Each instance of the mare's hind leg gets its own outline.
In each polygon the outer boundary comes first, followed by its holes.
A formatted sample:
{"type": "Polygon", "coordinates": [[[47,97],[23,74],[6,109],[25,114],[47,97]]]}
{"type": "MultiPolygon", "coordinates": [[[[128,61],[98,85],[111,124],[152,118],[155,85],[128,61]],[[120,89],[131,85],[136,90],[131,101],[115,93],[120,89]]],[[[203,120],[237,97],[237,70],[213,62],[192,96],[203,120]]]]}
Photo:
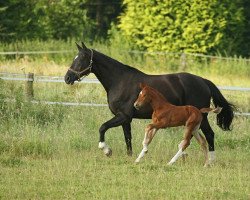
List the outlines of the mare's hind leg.
{"type": "Polygon", "coordinates": [[[207,116],[205,116],[204,115],[203,120],[200,127],[206,138],[208,144],[209,154],[209,164],[212,164],[215,160],[215,156],[214,139],[214,133],[208,121],[207,116]]]}
{"type": "Polygon", "coordinates": [[[148,145],[150,144],[158,129],[154,128],[152,124],[149,124],[145,130],[145,136],[142,144],[143,146],[143,148],[141,152],[135,161],[135,162],[139,163],[137,162],[140,162],[140,159],[144,157],[145,153],[147,153],[148,149],[148,145]]]}
{"type": "Polygon", "coordinates": [[[183,155],[184,150],[190,145],[190,141],[192,137],[192,133],[194,128],[190,127],[187,127],[185,131],[184,138],[184,139],[179,145],[179,150],[176,154],[170,161],[168,164],[168,165],[172,165],[175,161],[176,162],[179,157],[183,155]]]}
{"type": "Polygon", "coordinates": [[[204,153],[205,159],[205,163],[204,165],[205,167],[209,165],[208,154],[207,142],[206,141],[204,137],[197,131],[193,133],[193,134],[197,140],[199,144],[200,144],[202,149],[204,153]]]}
{"type": "Polygon", "coordinates": [[[131,125],[130,123],[126,123],[122,125],[122,126],[124,132],[125,140],[127,148],[127,154],[128,156],[132,156],[132,145],[131,140],[132,142],[131,129],[131,125]]]}

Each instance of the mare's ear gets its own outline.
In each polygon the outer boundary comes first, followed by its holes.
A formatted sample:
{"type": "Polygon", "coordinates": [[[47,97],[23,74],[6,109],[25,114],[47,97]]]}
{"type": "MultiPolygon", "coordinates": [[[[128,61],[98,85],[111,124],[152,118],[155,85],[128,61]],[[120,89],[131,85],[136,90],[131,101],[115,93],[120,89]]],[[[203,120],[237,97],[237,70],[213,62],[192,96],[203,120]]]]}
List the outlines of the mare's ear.
{"type": "Polygon", "coordinates": [[[82,47],[83,49],[87,49],[86,45],[82,42],[81,41],[82,47]]]}
{"type": "Polygon", "coordinates": [[[140,83],[139,85],[142,90],[144,87],[146,87],[146,84],[144,83],[140,83]]]}
{"type": "Polygon", "coordinates": [[[78,51],[81,51],[82,49],[82,47],[76,43],[76,45],[78,49],[78,51]]]}

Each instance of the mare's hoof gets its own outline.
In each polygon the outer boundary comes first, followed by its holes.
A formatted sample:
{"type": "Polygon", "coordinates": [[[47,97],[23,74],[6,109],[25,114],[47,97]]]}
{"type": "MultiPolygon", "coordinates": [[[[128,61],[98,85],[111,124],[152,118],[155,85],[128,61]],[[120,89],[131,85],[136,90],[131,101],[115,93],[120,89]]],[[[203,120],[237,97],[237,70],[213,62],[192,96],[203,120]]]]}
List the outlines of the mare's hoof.
{"type": "Polygon", "coordinates": [[[133,152],[129,150],[128,149],[127,154],[128,156],[132,156],[133,152]]]}
{"type": "Polygon", "coordinates": [[[174,164],[172,162],[168,162],[167,164],[168,166],[172,166],[174,164]]]}
{"type": "Polygon", "coordinates": [[[104,152],[107,157],[111,157],[112,155],[112,150],[109,148],[108,148],[104,150],[104,152]]]}
{"type": "Polygon", "coordinates": [[[135,162],[137,165],[140,161],[141,160],[137,158],[135,161],[135,162]]]}
{"type": "Polygon", "coordinates": [[[206,168],[212,167],[214,165],[211,163],[205,163],[203,167],[206,168]]]}

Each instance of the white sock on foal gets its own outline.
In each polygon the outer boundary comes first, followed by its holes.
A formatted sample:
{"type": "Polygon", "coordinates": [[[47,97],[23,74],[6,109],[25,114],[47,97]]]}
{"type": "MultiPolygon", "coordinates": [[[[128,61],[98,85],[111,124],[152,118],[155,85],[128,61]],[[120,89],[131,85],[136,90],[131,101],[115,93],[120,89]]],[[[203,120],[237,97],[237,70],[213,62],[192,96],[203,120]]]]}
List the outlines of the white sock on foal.
{"type": "Polygon", "coordinates": [[[143,144],[143,148],[141,152],[135,161],[136,163],[140,162],[140,159],[144,157],[145,153],[149,150],[148,149],[146,144],[143,144]]]}
{"type": "Polygon", "coordinates": [[[175,161],[176,162],[179,157],[183,155],[183,152],[181,148],[180,148],[178,152],[176,154],[170,161],[168,164],[168,165],[172,165],[175,161]]]}

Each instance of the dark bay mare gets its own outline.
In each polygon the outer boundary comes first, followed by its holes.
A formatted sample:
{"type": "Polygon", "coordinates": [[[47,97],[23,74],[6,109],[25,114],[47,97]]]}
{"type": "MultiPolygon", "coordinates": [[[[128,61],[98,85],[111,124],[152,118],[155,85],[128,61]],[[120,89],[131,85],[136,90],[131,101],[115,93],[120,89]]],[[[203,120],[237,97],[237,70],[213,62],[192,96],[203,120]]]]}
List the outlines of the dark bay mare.
{"type": "MultiPolygon", "coordinates": [[[[132,146],[131,142],[132,138],[131,133],[131,123],[133,118],[144,119],[151,119],[152,113],[152,108],[148,107],[138,110],[135,109],[133,105],[141,90],[139,87],[139,83],[145,83],[148,85],[153,87],[163,94],[168,101],[175,105],[191,105],[200,109],[206,107],[210,107],[211,98],[215,107],[223,107],[221,113],[217,115],[217,125],[224,130],[230,130],[230,126],[234,117],[233,111],[234,106],[225,99],[214,83],[204,78],[188,73],[182,73],[159,75],[148,75],[134,68],[121,63],[97,51],[87,48],[82,42],[82,46],[76,45],[79,51],[72,64],[65,76],[65,82],[68,84],[73,84],[76,80],[80,81],[82,77],[86,76],[91,73],[94,73],[103,86],[107,93],[107,97],[109,108],[114,115],[114,117],[102,124],[99,130],[100,137],[99,146],[104,152],[106,155],[110,156],[112,152],[111,150],[105,142],[105,134],[107,130],[113,127],[122,126],[124,133],[127,150],[127,155],[132,155],[132,146]]],[[[209,146],[210,159],[214,160],[214,133],[207,119],[207,114],[204,114],[200,128],[204,134],[209,146]]]]}

